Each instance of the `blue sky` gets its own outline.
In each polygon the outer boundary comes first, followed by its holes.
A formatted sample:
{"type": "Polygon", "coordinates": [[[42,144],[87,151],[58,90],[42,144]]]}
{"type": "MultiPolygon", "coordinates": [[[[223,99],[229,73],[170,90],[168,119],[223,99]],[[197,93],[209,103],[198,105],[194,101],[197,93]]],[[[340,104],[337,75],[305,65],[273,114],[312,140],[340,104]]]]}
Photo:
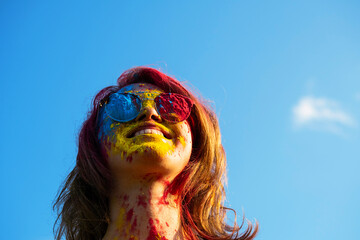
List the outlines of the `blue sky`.
{"type": "Polygon", "coordinates": [[[227,204],[251,220],[256,219],[261,223],[258,239],[303,240],[359,239],[360,193],[360,133],[360,4],[356,1],[266,1],[262,0],[239,1],[40,1],[4,1],[0,4],[1,34],[0,43],[1,114],[0,167],[1,196],[0,200],[1,228],[0,239],[16,239],[45,240],[52,239],[52,226],[55,216],[51,209],[51,204],[60,184],[74,165],[76,153],[76,137],[95,93],[102,88],[116,83],[116,78],[125,70],[133,66],[146,65],[158,68],[186,83],[210,102],[218,115],[228,160],[227,204]]]}

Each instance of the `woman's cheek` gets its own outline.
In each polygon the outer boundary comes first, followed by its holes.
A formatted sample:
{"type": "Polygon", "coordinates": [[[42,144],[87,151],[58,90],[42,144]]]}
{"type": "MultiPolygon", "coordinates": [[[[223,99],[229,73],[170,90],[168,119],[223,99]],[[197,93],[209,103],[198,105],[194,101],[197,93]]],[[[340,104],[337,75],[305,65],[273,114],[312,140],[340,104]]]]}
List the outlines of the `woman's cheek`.
{"type": "Polygon", "coordinates": [[[181,131],[180,136],[183,136],[184,138],[184,144],[192,144],[192,135],[190,126],[188,122],[186,121],[181,124],[180,131],[181,131]]]}
{"type": "Polygon", "coordinates": [[[107,149],[112,147],[116,143],[118,136],[117,137],[119,130],[123,127],[121,127],[120,123],[115,122],[108,117],[106,116],[102,122],[102,124],[99,130],[98,138],[102,145],[106,147],[107,149]]]}
{"type": "Polygon", "coordinates": [[[177,141],[179,146],[178,151],[179,149],[179,156],[185,157],[190,156],[192,149],[192,137],[190,127],[188,123],[186,122],[181,122],[183,123],[179,123],[178,130],[177,136],[178,134],[177,141]]]}

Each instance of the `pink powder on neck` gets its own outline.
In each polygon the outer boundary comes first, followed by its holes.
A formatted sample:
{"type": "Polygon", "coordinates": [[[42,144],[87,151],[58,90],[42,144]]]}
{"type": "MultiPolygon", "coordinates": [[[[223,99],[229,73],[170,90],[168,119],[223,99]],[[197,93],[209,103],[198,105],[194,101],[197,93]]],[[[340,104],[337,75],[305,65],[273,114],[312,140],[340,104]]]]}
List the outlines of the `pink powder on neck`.
{"type": "Polygon", "coordinates": [[[133,216],[133,209],[130,209],[127,213],[126,221],[127,220],[129,222],[130,222],[133,216]]]}
{"type": "Polygon", "coordinates": [[[137,205],[139,206],[143,206],[145,208],[147,207],[146,196],[144,195],[139,195],[137,201],[138,199],[137,205]]]}
{"type": "Polygon", "coordinates": [[[150,218],[149,221],[150,228],[149,235],[147,238],[147,240],[169,240],[165,237],[160,235],[161,234],[157,231],[155,226],[154,223],[153,219],[150,218]]]}
{"type": "Polygon", "coordinates": [[[128,162],[132,162],[132,156],[131,155],[127,157],[126,160],[128,162]]]}

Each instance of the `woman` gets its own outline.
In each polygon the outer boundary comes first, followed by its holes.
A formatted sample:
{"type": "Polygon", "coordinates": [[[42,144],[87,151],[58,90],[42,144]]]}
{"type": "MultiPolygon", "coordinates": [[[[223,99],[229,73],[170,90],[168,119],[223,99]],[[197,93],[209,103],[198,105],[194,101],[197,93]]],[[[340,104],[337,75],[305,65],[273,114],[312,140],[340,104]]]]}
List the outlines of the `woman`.
{"type": "Polygon", "coordinates": [[[225,222],[227,208],[222,205],[225,195],[223,184],[225,177],[226,160],[216,116],[207,106],[187,90],[176,80],[152,68],[138,67],[125,72],[119,77],[117,86],[110,86],[100,91],[95,97],[92,109],[82,127],[79,137],[79,148],[75,167],[69,175],[53,206],[58,210],[58,217],[54,226],[56,230],[56,239],[60,240],[63,235],[68,239],[81,240],[100,239],[107,240],[124,239],[128,240],[183,239],[236,239],[249,240],[254,238],[258,229],[257,222],[254,226],[249,222],[245,232],[240,232],[242,226],[229,226],[225,222]]]}

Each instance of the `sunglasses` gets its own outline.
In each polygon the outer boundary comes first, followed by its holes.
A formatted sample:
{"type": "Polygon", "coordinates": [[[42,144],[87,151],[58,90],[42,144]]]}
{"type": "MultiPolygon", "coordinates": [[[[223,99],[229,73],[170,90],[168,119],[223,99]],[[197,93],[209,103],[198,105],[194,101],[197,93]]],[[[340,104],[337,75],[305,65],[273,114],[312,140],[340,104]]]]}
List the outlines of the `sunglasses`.
{"type": "Polygon", "coordinates": [[[193,105],[193,101],[189,98],[180,94],[172,93],[161,93],[154,98],[140,98],[138,95],[130,93],[113,93],[108,99],[105,103],[105,111],[108,116],[113,120],[119,122],[128,122],[134,119],[138,116],[142,109],[143,103],[146,100],[153,100],[155,103],[156,109],[161,118],[167,121],[174,123],[181,122],[185,120],[189,117],[193,105]]]}

